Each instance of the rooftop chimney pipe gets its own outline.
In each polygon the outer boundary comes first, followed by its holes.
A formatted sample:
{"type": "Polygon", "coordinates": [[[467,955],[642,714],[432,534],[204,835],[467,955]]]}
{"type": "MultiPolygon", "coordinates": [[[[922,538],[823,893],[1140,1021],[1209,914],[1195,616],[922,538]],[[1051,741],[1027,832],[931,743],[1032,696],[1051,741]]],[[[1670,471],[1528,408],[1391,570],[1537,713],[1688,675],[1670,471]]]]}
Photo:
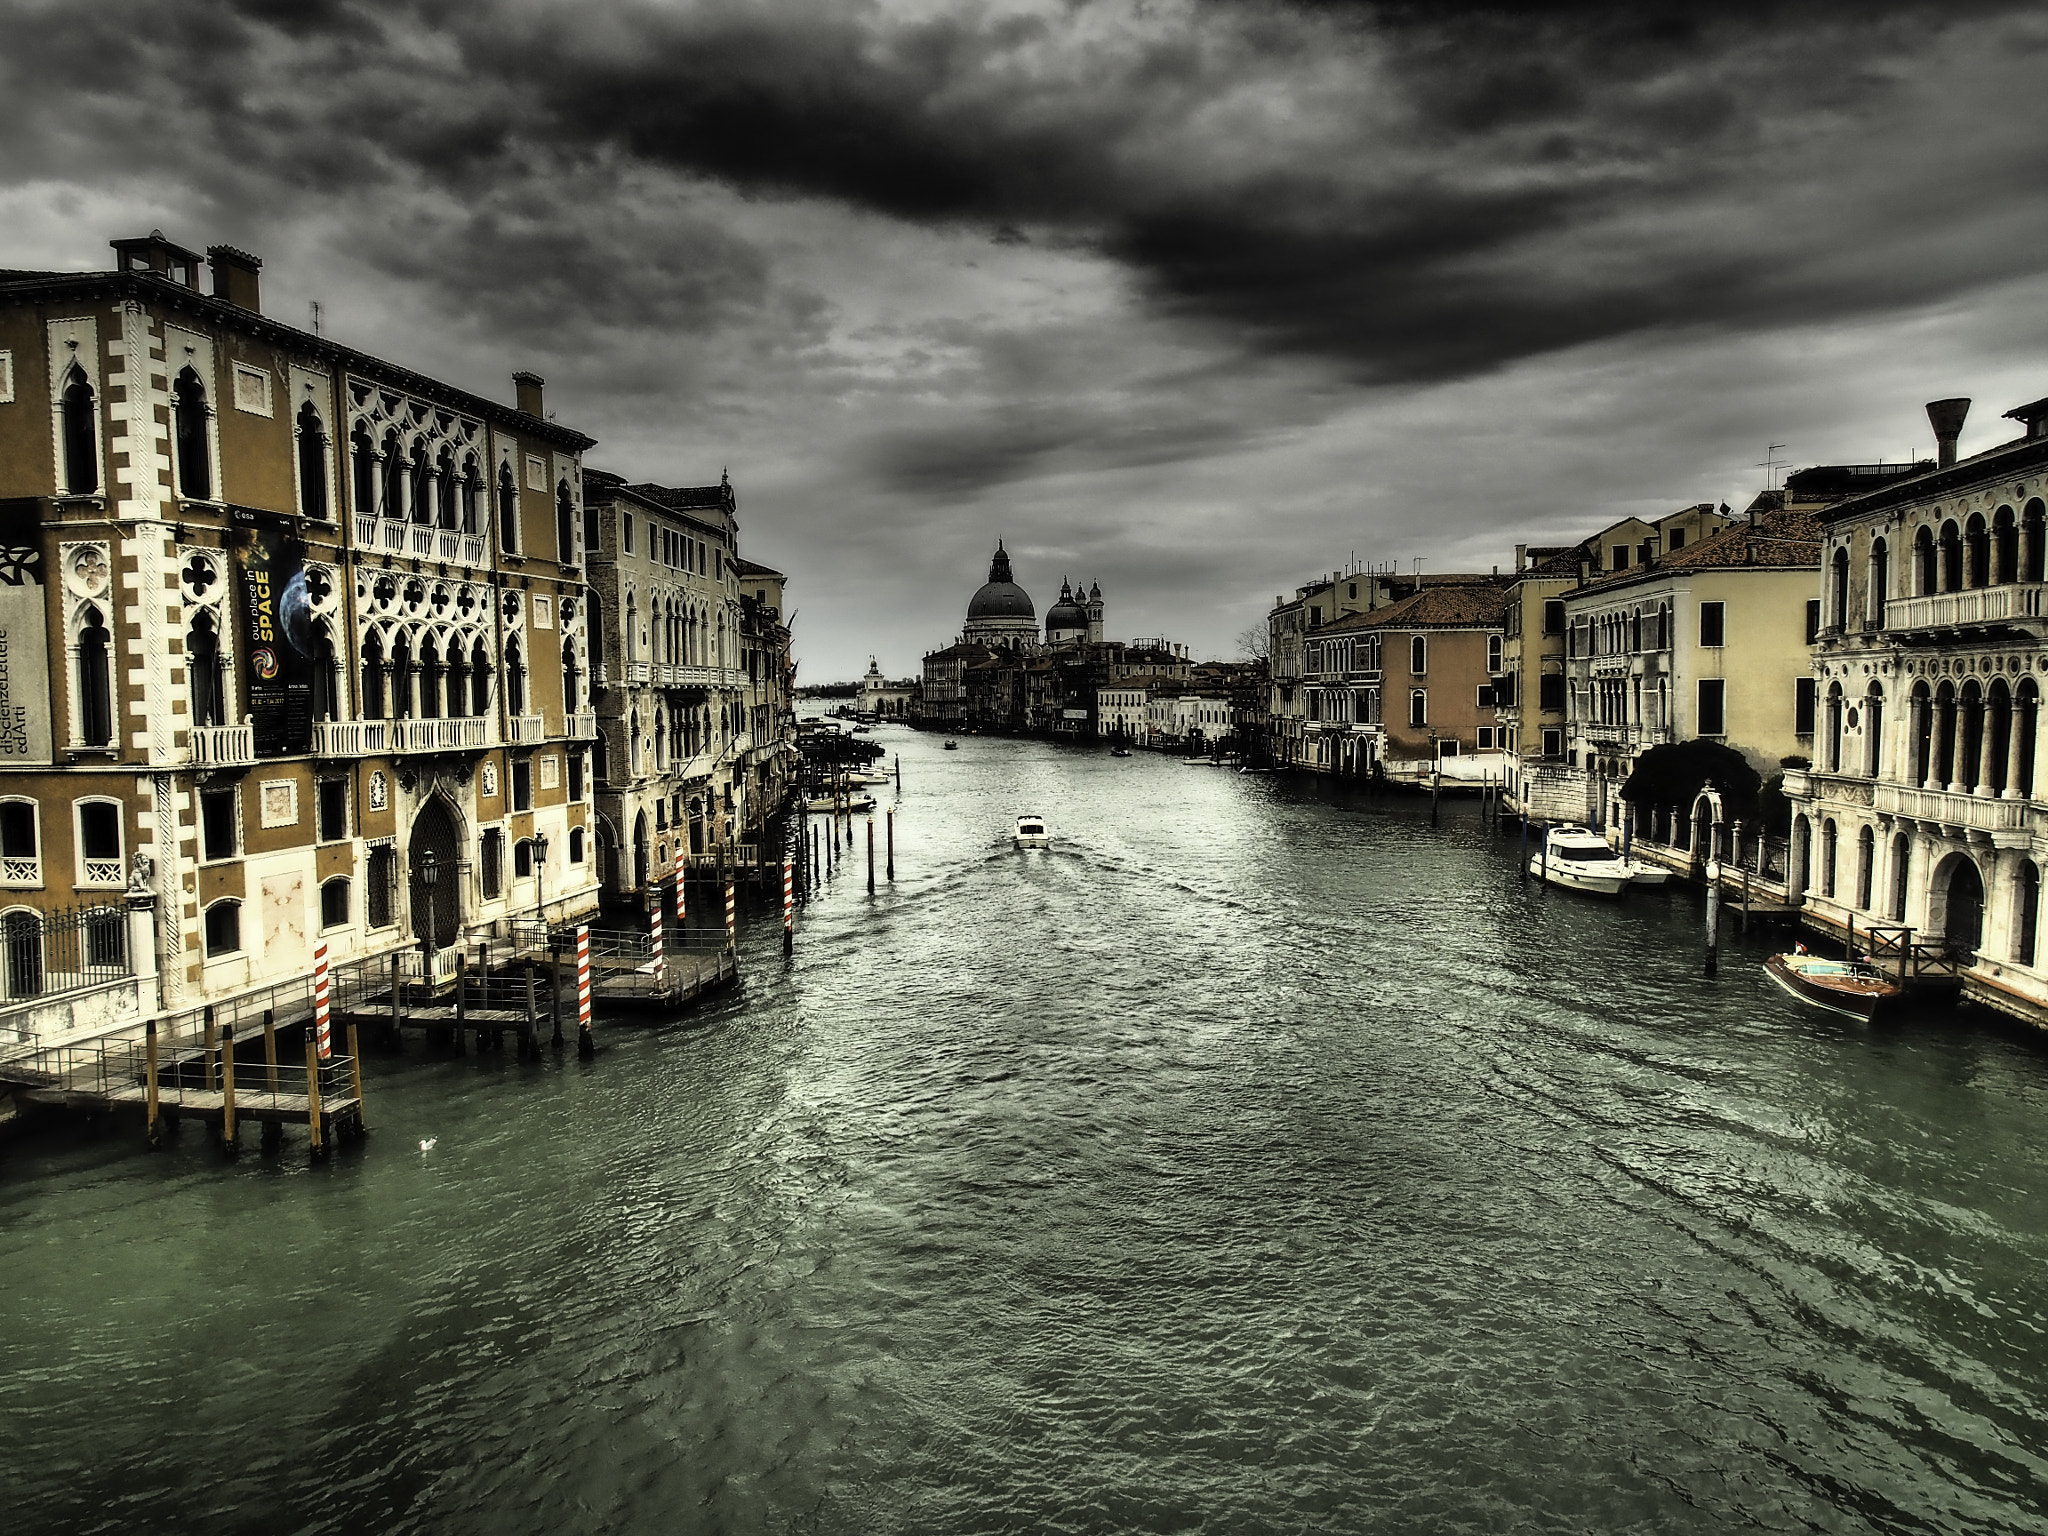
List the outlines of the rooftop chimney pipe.
{"type": "Polygon", "coordinates": [[[248,311],[260,313],[260,271],[263,263],[260,258],[226,245],[208,246],[207,255],[213,270],[213,295],[248,311]]]}
{"type": "Polygon", "coordinates": [[[545,419],[543,387],[544,379],[537,374],[523,371],[514,373],[516,409],[533,417],[545,419]]]}
{"type": "Polygon", "coordinates": [[[1929,402],[1925,408],[1937,440],[1939,467],[1946,467],[1956,463],[1958,439],[1971,403],[1970,398],[1953,398],[1929,402]]]}

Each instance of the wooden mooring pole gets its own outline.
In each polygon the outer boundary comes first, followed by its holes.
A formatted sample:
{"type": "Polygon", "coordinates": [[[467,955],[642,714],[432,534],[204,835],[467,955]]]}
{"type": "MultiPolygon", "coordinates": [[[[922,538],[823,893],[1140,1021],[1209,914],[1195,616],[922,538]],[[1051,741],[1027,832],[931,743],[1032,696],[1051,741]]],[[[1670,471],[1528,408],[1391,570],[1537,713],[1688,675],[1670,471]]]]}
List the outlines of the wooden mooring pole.
{"type": "Polygon", "coordinates": [[[215,1054],[217,1047],[217,1035],[214,1006],[210,1004],[203,1009],[204,1032],[203,1039],[203,1051],[205,1086],[210,1092],[218,1086],[217,1065],[215,1054]]]}
{"type": "Polygon", "coordinates": [[[222,1082],[222,1142],[224,1152],[231,1157],[237,1154],[234,1035],[232,1024],[223,1027],[221,1050],[222,1082]]]}
{"type": "Polygon", "coordinates": [[[364,1102],[358,1027],[352,1016],[346,1034],[348,1049],[351,1061],[353,1089],[356,1102],[355,1123],[358,1132],[366,1132],[367,1124],[363,1106],[364,1102]]]}
{"type": "MultiPolygon", "coordinates": [[[[563,965],[559,941],[550,936],[550,969],[552,1000],[552,1029],[551,1048],[559,1051],[564,1047],[563,1022],[563,965]]],[[[681,875],[679,873],[679,904],[681,875]]]]}
{"type": "Polygon", "coordinates": [[[885,813],[886,829],[886,851],[887,857],[886,876],[889,883],[894,882],[894,853],[893,822],[895,806],[891,805],[885,813]]]}
{"type": "Polygon", "coordinates": [[[319,1083],[319,1066],[313,1033],[309,1028],[305,1035],[305,1064],[307,1079],[307,1102],[308,1124],[312,1155],[317,1159],[324,1158],[326,1152],[319,1083]]]}
{"type": "Polygon", "coordinates": [[[152,1149],[160,1147],[161,1139],[158,1069],[158,1034],[155,1019],[146,1022],[145,1061],[146,1078],[145,1083],[146,1115],[148,1143],[152,1149]]]}
{"type": "Polygon", "coordinates": [[[592,999],[590,979],[589,932],[587,925],[579,925],[576,930],[577,950],[578,1018],[579,1029],[578,1048],[579,1060],[594,1060],[594,1042],[592,1030],[592,999]]]}
{"type": "Polygon", "coordinates": [[[1707,888],[1706,903],[1706,947],[1704,965],[1704,976],[1711,978],[1718,975],[1718,926],[1720,907],[1720,867],[1718,859],[1709,858],[1706,867],[1707,888]]]}
{"type": "Polygon", "coordinates": [[[872,895],[876,889],[875,874],[875,843],[873,814],[869,812],[866,817],[866,868],[868,893],[872,895]]]}

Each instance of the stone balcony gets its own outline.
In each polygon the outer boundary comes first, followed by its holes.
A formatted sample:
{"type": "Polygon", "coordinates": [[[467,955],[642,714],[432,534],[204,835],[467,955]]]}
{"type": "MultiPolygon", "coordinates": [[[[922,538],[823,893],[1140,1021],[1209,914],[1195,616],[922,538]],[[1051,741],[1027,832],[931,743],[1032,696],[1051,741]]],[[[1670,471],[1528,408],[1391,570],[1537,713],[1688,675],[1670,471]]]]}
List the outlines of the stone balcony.
{"type": "Polygon", "coordinates": [[[218,767],[253,764],[256,760],[253,738],[253,725],[245,723],[241,725],[215,726],[194,726],[189,730],[190,762],[196,766],[218,767]]]}
{"type": "Polygon", "coordinates": [[[313,753],[321,757],[345,758],[372,755],[480,749],[498,745],[495,721],[486,717],[453,717],[445,718],[397,720],[319,721],[313,725],[313,753]]]}
{"type": "Polygon", "coordinates": [[[650,682],[652,677],[652,663],[639,661],[627,661],[624,665],[625,683],[630,684],[644,684],[650,682]]]}
{"type": "Polygon", "coordinates": [[[488,540],[483,533],[470,533],[360,513],[355,516],[356,545],[361,549],[477,568],[486,566],[488,557],[488,540]]]}
{"type": "Polygon", "coordinates": [[[572,711],[567,716],[567,735],[569,739],[586,741],[597,739],[597,717],[595,711],[572,711]]]}
{"type": "Polygon", "coordinates": [[[2002,585],[1934,595],[1887,600],[1885,607],[1885,625],[1890,630],[1936,629],[2040,619],[2044,616],[2044,595],[2048,587],[2038,583],[2002,585]]]}
{"type": "Polygon", "coordinates": [[[1957,829],[2001,833],[2024,832],[2030,827],[2030,803],[2024,800],[1909,787],[1880,781],[1874,788],[1873,807],[1879,815],[1891,815],[1957,829]]]}
{"type": "Polygon", "coordinates": [[[529,745],[538,743],[546,739],[543,717],[538,713],[509,716],[508,742],[513,745],[529,745]]]}

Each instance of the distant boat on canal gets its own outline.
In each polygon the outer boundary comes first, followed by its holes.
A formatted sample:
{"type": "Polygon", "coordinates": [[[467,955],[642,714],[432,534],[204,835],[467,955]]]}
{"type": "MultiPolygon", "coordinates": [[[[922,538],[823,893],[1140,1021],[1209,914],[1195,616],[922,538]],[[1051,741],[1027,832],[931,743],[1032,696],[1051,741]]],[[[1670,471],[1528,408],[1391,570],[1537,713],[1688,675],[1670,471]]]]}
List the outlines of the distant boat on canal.
{"type": "Polygon", "coordinates": [[[1130,758],[1133,754],[1129,748],[1121,746],[1117,746],[1112,749],[1109,755],[1115,758],[1130,758]]]}
{"type": "Polygon", "coordinates": [[[1869,1023],[1879,1009],[1900,997],[1903,989],[1877,967],[1864,961],[1828,959],[1796,951],[1769,956],[1764,963],[1768,974],[1790,995],[1815,1006],[1869,1023]]]}
{"type": "Polygon", "coordinates": [[[1583,826],[1559,826],[1546,829],[1544,849],[1530,859],[1529,870],[1550,884],[1593,895],[1618,896],[1632,881],[1631,867],[1599,834],[1583,826]]]}
{"type": "Polygon", "coordinates": [[[943,750],[950,751],[958,750],[958,744],[957,740],[949,739],[943,742],[943,750]]]}
{"type": "Polygon", "coordinates": [[[1020,849],[1049,849],[1050,839],[1043,816],[1028,814],[1017,817],[1015,824],[1015,846],[1020,849]]]}

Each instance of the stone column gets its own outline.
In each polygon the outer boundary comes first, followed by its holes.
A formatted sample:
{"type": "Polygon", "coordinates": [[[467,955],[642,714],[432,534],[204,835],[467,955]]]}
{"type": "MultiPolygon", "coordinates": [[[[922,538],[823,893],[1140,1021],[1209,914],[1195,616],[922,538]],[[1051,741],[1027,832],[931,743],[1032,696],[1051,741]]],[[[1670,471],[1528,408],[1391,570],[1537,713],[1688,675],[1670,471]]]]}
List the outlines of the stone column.
{"type": "Polygon", "coordinates": [[[1942,735],[1950,761],[1948,765],[1949,777],[1945,785],[1938,783],[1931,787],[1944,789],[1950,793],[1963,793],[1959,775],[1963,742],[1962,722],[1963,716],[1960,697],[1949,700],[1942,712],[1943,724],[1942,735]]]}
{"type": "Polygon", "coordinates": [[[1977,713],[1979,728],[1978,756],[1975,787],[1972,792],[1978,798],[1992,798],[1995,793],[1992,784],[1992,760],[1994,747],[1993,718],[1988,693],[1978,702],[1977,713]]]}
{"type": "Polygon", "coordinates": [[[2020,799],[2019,783],[2021,766],[2022,726],[2022,708],[2020,699],[2013,697],[2008,713],[2008,732],[2006,782],[2001,798],[2008,799],[2020,799]]]}
{"type": "Polygon", "coordinates": [[[163,1012],[155,919],[157,897],[153,890],[131,888],[127,898],[127,938],[131,963],[138,985],[138,1009],[145,1020],[156,1018],[163,1012]]]}

